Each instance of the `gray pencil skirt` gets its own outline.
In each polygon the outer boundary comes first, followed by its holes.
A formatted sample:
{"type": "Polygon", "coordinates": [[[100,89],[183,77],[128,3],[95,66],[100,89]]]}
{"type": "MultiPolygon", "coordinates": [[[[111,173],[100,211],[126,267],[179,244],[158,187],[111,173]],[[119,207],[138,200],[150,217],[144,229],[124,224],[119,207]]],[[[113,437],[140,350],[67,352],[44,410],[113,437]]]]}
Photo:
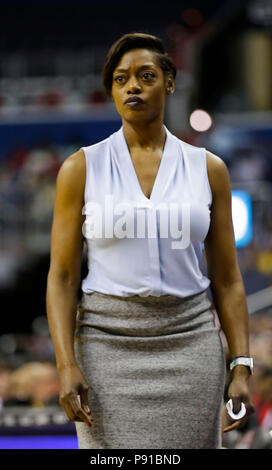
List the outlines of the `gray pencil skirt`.
{"type": "Polygon", "coordinates": [[[184,298],[169,295],[141,297],[122,297],[103,294],[96,292],[89,294],[84,293],[78,306],[74,345],[77,362],[89,385],[88,400],[94,422],[91,428],[83,422],[75,422],[79,449],[195,449],[202,448],[215,449],[221,447],[221,414],[225,381],[225,358],[218,328],[214,323],[214,318],[207,292],[203,292],[184,298]]]}

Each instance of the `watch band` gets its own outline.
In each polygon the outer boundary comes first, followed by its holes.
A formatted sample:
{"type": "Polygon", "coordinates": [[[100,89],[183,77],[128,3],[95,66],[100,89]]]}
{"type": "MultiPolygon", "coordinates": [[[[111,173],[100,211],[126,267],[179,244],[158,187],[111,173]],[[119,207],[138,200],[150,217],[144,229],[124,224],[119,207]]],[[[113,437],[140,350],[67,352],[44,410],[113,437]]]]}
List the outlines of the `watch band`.
{"type": "Polygon", "coordinates": [[[239,356],[233,359],[230,364],[230,369],[232,372],[232,369],[238,365],[243,365],[249,367],[251,375],[252,373],[253,375],[253,358],[249,357],[239,356]]]}

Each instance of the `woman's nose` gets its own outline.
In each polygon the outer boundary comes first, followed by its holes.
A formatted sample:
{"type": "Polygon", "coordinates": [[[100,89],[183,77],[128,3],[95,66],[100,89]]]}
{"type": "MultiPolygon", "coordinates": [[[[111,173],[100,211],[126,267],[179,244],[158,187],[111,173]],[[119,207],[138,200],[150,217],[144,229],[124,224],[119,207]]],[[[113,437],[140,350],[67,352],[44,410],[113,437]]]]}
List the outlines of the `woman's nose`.
{"type": "Polygon", "coordinates": [[[131,77],[130,81],[129,79],[128,87],[127,91],[131,91],[129,92],[134,93],[135,91],[139,91],[141,90],[141,86],[140,86],[139,82],[136,77],[131,77]]]}

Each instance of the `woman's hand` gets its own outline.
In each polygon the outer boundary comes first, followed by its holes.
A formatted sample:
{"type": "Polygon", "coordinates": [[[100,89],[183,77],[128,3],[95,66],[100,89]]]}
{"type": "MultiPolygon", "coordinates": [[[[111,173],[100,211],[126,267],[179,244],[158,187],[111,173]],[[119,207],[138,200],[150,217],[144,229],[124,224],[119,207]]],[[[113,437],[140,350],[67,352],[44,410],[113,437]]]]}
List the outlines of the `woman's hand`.
{"type": "Polygon", "coordinates": [[[246,422],[248,415],[254,413],[255,409],[249,388],[249,371],[247,367],[243,366],[237,366],[233,371],[233,377],[228,389],[228,396],[232,399],[233,403],[233,410],[234,414],[239,413],[241,406],[241,402],[245,403],[246,410],[246,414],[242,419],[236,420],[230,425],[224,428],[224,432],[228,432],[232,430],[240,427],[246,422]]]}
{"type": "Polygon", "coordinates": [[[89,426],[91,426],[93,420],[91,416],[91,411],[88,406],[88,385],[77,365],[71,365],[66,367],[58,369],[60,377],[60,384],[59,403],[64,410],[70,421],[78,421],[85,422],[89,426]]]}

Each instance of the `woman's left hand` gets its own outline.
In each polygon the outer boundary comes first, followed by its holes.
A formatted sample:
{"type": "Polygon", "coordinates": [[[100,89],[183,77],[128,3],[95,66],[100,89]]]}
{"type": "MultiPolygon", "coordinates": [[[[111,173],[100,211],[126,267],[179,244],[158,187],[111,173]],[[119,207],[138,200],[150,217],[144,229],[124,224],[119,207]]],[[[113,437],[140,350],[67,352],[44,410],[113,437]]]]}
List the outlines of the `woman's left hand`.
{"type": "Polygon", "coordinates": [[[236,420],[230,425],[224,428],[223,432],[228,432],[241,426],[247,421],[248,415],[254,413],[255,409],[249,388],[249,372],[247,367],[241,366],[237,366],[233,371],[233,377],[228,389],[228,396],[232,399],[233,403],[233,413],[236,414],[240,412],[241,406],[241,402],[245,403],[246,410],[246,414],[242,419],[236,420]]]}

